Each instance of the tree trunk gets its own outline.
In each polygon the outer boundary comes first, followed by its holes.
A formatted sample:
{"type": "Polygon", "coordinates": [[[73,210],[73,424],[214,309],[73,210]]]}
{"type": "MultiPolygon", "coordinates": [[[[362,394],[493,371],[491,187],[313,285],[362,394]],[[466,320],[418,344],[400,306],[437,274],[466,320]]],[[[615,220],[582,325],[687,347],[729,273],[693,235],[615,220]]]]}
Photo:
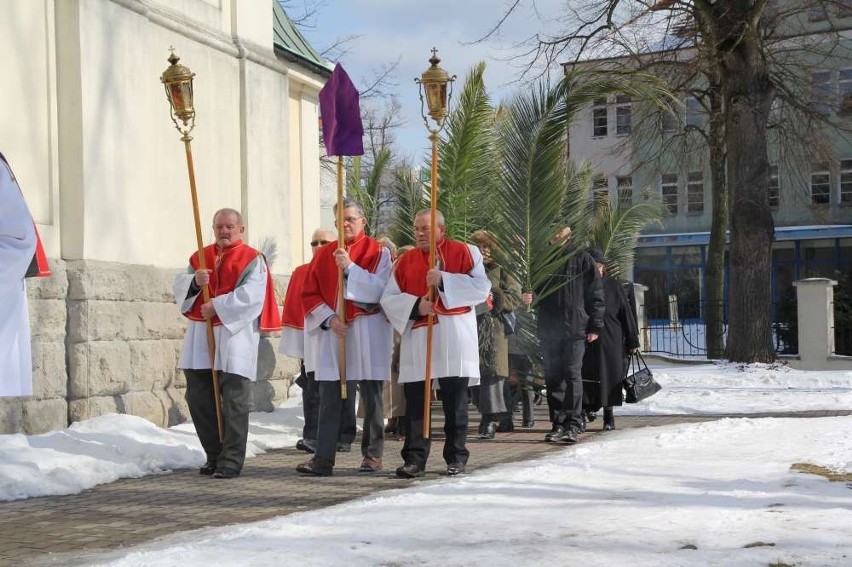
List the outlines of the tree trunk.
{"type": "Polygon", "coordinates": [[[707,357],[711,359],[723,358],[725,349],[724,326],[725,304],[725,259],[726,237],[729,219],[728,193],[725,175],[725,138],[722,93],[718,83],[710,88],[710,108],[708,138],[709,145],[712,192],[712,216],[710,236],[705,267],[707,300],[705,310],[707,357]]]}
{"type": "Polygon", "coordinates": [[[774,226],[768,199],[769,170],[766,139],[766,126],[774,90],[770,82],[759,39],[755,29],[742,25],[746,18],[736,18],[729,33],[720,33],[724,70],[724,102],[727,115],[726,126],[728,183],[731,193],[731,241],[729,258],[730,280],[730,319],[727,350],[729,360],[740,362],[769,362],[775,359],[771,330],[771,300],[770,289],[772,244],[774,237],[774,226]]]}

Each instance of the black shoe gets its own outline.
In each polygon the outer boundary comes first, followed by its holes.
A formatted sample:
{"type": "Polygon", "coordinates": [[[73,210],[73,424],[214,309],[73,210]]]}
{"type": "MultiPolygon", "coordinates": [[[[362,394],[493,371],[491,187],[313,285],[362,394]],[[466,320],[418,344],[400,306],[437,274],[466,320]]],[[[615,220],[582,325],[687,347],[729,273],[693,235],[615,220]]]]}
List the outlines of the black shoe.
{"type": "Polygon", "coordinates": [[[237,478],[240,474],[238,470],[223,468],[225,469],[218,469],[212,474],[212,478],[217,479],[230,479],[237,478]]]}
{"type": "Polygon", "coordinates": [[[398,417],[390,417],[384,429],[384,433],[387,435],[396,435],[398,428],[398,417]]]}
{"type": "Polygon", "coordinates": [[[418,465],[413,463],[408,463],[396,469],[396,476],[399,478],[414,478],[421,477],[425,475],[425,470],[418,465]]]}
{"type": "Polygon", "coordinates": [[[614,416],[612,410],[605,410],[604,415],[604,421],[603,430],[607,431],[611,431],[615,429],[615,425],[614,416]]]}
{"type": "Polygon", "coordinates": [[[485,431],[489,423],[486,419],[482,419],[484,420],[480,422],[478,426],[478,435],[481,436],[485,431]]]}
{"type": "Polygon", "coordinates": [[[209,476],[213,475],[216,470],[216,466],[215,461],[207,460],[199,469],[199,474],[203,476],[209,476]]]}
{"type": "Polygon", "coordinates": [[[498,424],[495,422],[489,422],[485,426],[480,433],[479,438],[487,440],[494,439],[495,435],[498,430],[498,424]]]}
{"type": "Polygon", "coordinates": [[[351,443],[346,443],[338,442],[336,450],[338,452],[346,453],[351,452],[351,443]]]}
{"type": "Polygon", "coordinates": [[[305,452],[311,454],[315,453],[316,447],[316,441],[308,439],[299,439],[296,444],[296,448],[305,452]]]}
{"type": "Polygon", "coordinates": [[[453,463],[447,465],[446,472],[446,476],[455,476],[461,474],[465,472],[465,464],[461,463],[453,463]]]}
{"type": "Polygon", "coordinates": [[[315,457],[306,462],[298,465],[297,464],[296,471],[303,474],[318,476],[332,476],[333,472],[333,465],[327,460],[319,457],[315,457]]]}
{"type": "Polygon", "coordinates": [[[595,421],[597,417],[596,413],[592,411],[586,411],[585,413],[587,421],[590,423],[595,421]]]}
{"type": "Polygon", "coordinates": [[[522,423],[521,428],[528,429],[530,429],[535,427],[535,422],[534,418],[529,420],[524,420],[522,423]]]}
{"type": "Polygon", "coordinates": [[[497,432],[510,432],[514,431],[514,423],[510,420],[501,420],[497,427],[497,432]]]}
{"type": "Polygon", "coordinates": [[[549,433],[545,435],[545,441],[550,442],[555,442],[560,440],[565,434],[565,428],[561,425],[554,425],[552,429],[549,433]]]}
{"type": "Polygon", "coordinates": [[[577,443],[580,432],[576,428],[572,427],[565,431],[559,440],[568,444],[572,444],[577,443]]]}

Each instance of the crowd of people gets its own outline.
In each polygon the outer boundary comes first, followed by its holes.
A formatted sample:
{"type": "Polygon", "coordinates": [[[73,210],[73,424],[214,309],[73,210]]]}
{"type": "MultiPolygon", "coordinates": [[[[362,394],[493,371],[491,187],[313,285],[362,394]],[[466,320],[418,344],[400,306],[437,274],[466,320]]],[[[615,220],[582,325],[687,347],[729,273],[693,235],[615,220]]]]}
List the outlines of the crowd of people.
{"type": "MultiPolygon", "coordinates": [[[[567,227],[553,237],[566,258],[554,293],[538,298],[539,361],[525,353],[516,337],[517,313],[535,299],[500,262],[500,244],[489,231],[477,230],[464,242],[448,238],[442,212],[420,211],[414,218],[415,245],[397,250],[390,240],[371,238],[365,231],[367,220],[361,203],[349,198],[342,203],[341,239],[332,230],[318,229],[311,235],[312,260],[294,270],[280,311],[271,274],[263,254],[242,241],[246,226],[239,210],[222,208],[213,215],[214,242],[190,256],[188,270],[175,277],[174,294],[181,313],[189,320],[178,364],[187,378],[186,401],[206,458],[199,474],[220,478],[239,477],[245,460],[252,381],[256,380],[260,332],[281,330],[280,352],[301,361],[296,381],[302,390],[304,429],[296,446],[311,456],[295,469],[304,475],[332,476],[337,452],[352,451],[358,416],[363,418],[360,473],[382,472],[385,434],[403,439],[403,463],[394,473],[402,479],[424,476],[431,447],[429,408],[439,398],[444,417],[442,456],[447,476],[463,473],[468,461],[469,402],[474,402],[482,417],[476,435],[486,441],[514,428],[515,406],[522,406],[521,428],[533,428],[537,373],[542,372],[552,427],[545,441],[575,443],[589,418],[603,407],[605,429],[614,429],[613,407],[621,405],[621,384],[628,354],[638,347],[635,307],[620,283],[606,274],[606,260],[599,250],[575,250],[567,227]],[[435,261],[429,256],[434,229],[435,261]],[[427,378],[434,389],[426,392],[427,378]]],[[[25,276],[48,274],[38,235],[11,170],[0,154],[0,188],[3,201],[0,237],[0,294],[5,323],[0,330],[0,365],[5,373],[0,396],[25,396],[32,392],[25,276]]]]}

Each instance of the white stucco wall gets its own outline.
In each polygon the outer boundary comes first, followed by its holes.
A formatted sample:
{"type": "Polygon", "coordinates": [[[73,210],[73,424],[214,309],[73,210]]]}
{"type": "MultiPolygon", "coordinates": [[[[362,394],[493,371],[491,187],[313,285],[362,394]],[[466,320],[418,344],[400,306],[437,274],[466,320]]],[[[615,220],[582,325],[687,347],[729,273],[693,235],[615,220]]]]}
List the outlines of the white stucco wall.
{"type": "Polygon", "coordinates": [[[194,85],[197,116],[192,144],[203,238],[209,242],[212,212],[225,205],[245,211],[250,243],[271,235],[278,245],[279,261],[273,270],[286,274],[305,257],[304,226],[319,223],[319,157],[317,143],[316,96],[323,79],[275,58],[272,49],[272,12],[269,0],[0,0],[0,74],[16,78],[16,89],[6,89],[0,117],[1,148],[16,170],[50,257],[180,267],[196,245],[184,146],[170,119],[160,75],[167,67],[168,48],[173,45],[182,62],[196,73],[194,85]]]}

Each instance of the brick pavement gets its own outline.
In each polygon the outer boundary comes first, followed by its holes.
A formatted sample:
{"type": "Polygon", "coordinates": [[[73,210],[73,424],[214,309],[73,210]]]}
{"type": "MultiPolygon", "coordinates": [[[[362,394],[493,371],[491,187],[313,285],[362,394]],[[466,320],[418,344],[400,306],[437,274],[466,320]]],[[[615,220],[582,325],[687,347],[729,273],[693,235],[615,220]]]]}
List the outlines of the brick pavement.
{"type": "MultiPolygon", "coordinates": [[[[134,545],[179,532],[213,526],[252,522],[287,514],[329,506],[382,490],[403,489],[415,481],[395,479],[392,472],[402,463],[399,453],[402,443],[388,438],[385,450],[385,473],[366,475],[356,471],[361,459],[358,448],[353,444],[353,453],[339,453],[334,477],[325,478],[303,477],[294,471],[294,466],[307,459],[306,454],[293,448],[273,450],[248,460],[241,477],[235,480],[215,480],[199,476],[195,469],[119,481],[99,486],[76,495],[35,498],[21,501],[0,503],[0,566],[66,565],[78,561],[82,555],[134,545]]],[[[497,434],[499,438],[492,441],[470,440],[471,455],[468,472],[502,463],[529,460],[551,452],[569,450],[569,446],[548,444],[541,441],[549,426],[544,405],[537,408],[536,429],[497,434]]],[[[723,416],[649,416],[645,417],[616,417],[620,429],[712,420],[723,416]]],[[[440,435],[436,434],[425,481],[438,478],[443,468],[440,435]]],[[[816,417],[848,414],[852,412],[806,412],[798,414],[762,414],[763,417],[787,416],[816,417]]],[[[589,425],[588,438],[600,434],[601,419],[589,425]]],[[[440,430],[440,414],[435,412],[436,432],[440,430]]],[[[478,424],[478,416],[471,415],[471,424],[478,424]]]]}

